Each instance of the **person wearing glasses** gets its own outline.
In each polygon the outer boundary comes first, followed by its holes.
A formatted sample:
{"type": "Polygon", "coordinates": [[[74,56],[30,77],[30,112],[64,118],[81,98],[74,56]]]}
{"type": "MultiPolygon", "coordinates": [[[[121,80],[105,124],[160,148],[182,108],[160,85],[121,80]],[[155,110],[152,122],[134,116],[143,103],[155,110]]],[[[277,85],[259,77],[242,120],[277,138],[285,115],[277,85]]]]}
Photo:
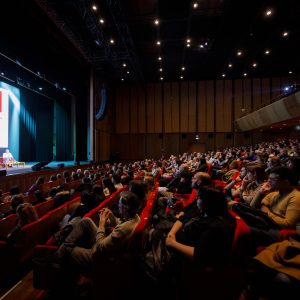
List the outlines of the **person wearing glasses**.
{"type": "Polygon", "coordinates": [[[266,195],[262,200],[260,209],[273,221],[277,228],[273,228],[268,230],[264,230],[251,227],[254,243],[255,245],[267,246],[278,241],[280,229],[296,229],[297,224],[300,222],[300,192],[294,188],[292,184],[295,175],[290,168],[282,166],[272,168],[269,172],[268,184],[270,188],[271,192],[266,195]]]}

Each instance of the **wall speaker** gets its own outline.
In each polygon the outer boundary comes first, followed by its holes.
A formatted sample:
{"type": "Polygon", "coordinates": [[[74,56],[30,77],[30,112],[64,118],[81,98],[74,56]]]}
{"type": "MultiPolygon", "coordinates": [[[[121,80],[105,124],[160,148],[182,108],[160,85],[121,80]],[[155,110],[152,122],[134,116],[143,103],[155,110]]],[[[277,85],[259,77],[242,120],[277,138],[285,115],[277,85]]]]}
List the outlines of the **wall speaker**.
{"type": "Polygon", "coordinates": [[[44,161],[40,162],[36,164],[31,167],[32,171],[39,171],[49,163],[48,161],[44,161]]]}
{"type": "Polygon", "coordinates": [[[4,169],[5,170],[0,170],[0,176],[6,176],[7,175],[7,171],[4,169]]]}

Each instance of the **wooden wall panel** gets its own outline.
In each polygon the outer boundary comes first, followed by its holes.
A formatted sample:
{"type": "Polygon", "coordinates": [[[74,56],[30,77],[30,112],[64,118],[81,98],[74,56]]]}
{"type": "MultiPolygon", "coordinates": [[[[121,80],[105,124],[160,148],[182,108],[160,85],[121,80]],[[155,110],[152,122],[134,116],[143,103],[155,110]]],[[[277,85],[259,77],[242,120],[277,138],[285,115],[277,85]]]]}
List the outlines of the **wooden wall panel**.
{"type": "Polygon", "coordinates": [[[206,119],[207,121],[206,106],[206,88],[205,81],[202,81],[198,82],[198,93],[197,97],[198,111],[198,131],[201,132],[207,132],[207,124],[206,119]]]}
{"type": "Polygon", "coordinates": [[[243,84],[242,80],[239,79],[234,81],[234,119],[236,119],[240,117],[242,113],[241,109],[242,109],[244,105],[244,101],[243,96],[244,98],[243,91],[243,84]]]}
{"type": "Polygon", "coordinates": [[[155,120],[155,116],[154,118],[155,112],[155,88],[154,84],[147,84],[147,109],[146,113],[147,119],[147,132],[150,133],[154,133],[155,131],[155,124],[154,126],[155,120]]]}
{"type": "Polygon", "coordinates": [[[144,152],[145,154],[145,135],[141,134],[132,134],[130,137],[130,150],[131,148],[130,155],[130,160],[140,160],[145,159],[144,152]]]}
{"type": "Polygon", "coordinates": [[[224,125],[223,127],[225,117],[224,106],[224,81],[220,80],[219,80],[217,81],[216,82],[216,113],[215,117],[216,121],[216,132],[224,132],[224,125]]]}
{"type": "Polygon", "coordinates": [[[215,102],[214,95],[214,82],[212,81],[207,81],[206,84],[206,105],[207,123],[207,131],[210,132],[214,132],[215,128],[214,127],[215,116],[214,115],[214,100],[215,102]]]}
{"type": "Polygon", "coordinates": [[[245,109],[244,113],[249,113],[251,111],[252,103],[252,92],[251,79],[245,79],[243,80],[243,84],[244,102],[244,109],[245,109]]]}
{"type": "Polygon", "coordinates": [[[129,99],[130,93],[129,88],[125,87],[124,87],[120,89],[119,99],[116,106],[116,120],[118,120],[116,128],[117,133],[127,133],[129,132],[130,124],[130,104],[129,99]]]}
{"type": "Polygon", "coordinates": [[[281,87],[280,82],[281,84],[280,78],[272,78],[272,81],[271,86],[272,84],[271,93],[271,99],[273,100],[281,94],[281,87]]]}
{"type": "Polygon", "coordinates": [[[172,103],[171,84],[172,83],[165,83],[164,86],[164,110],[163,108],[164,116],[164,128],[166,133],[168,132],[172,132],[172,116],[171,112],[172,103]]]}
{"type": "Polygon", "coordinates": [[[171,154],[175,154],[180,152],[180,146],[179,148],[180,142],[180,136],[182,136],[178,133],[174,133],[172,134],[166,134],[164,135],[163,144],[164,153],[168,158],[171,154]]]}
{"type": "Polygon", "coordinates": [[[162,104],[163,99],[162,96],[162,85],[161,83],[157,83],[156,85],[155,83],[155,96],[154,111],[155,109],[154,118],[154,132],[159,133],[160,133],[163,131],[162,120],[163,109],[162,104]]]}
{"type": "Polygon", "coordinates": [[[121,121],[124,117],[122,111],[123,100],[122,95],[122,90],[120,87],[116,92],[116,103],[115,107],[116,121],[115,127],[116,133],[118,133],[122,132],[122,123],[121,121]]]}
{"type": "Polygon", "coordinates": [[[172,132],[179,132],[180,130],[180,113],[179,115],[180,110],[179,91],[179,83],[177,82],[171,84],[171,89],[172,101],[171,108],[172,128],[172,132]]]}
{"type": "Polygon", "coordinates": [[[225,80],[224,89],[224,104],[223,108],[224,112],[224,125],[223,123],[224,128],[223,132],[231,132],[233,127],[232,121],[233,123],[232,108],[233,103],[232,98],[232,80],[225,80]]]}
{"type": "Polygon", "coordinates": [[[181,82],[180,87],[180,132],[188,132],[188,125],[189,111],[189,107],[188,82],[181,82]]]}
{"type": "Polygon", "coordinates": [[[111,138],[111,134],[112,133],[99,130],[96,130],[96,147],[97,151],[95,159],[97,161],[104,161],[109,159],[110,158],[111,148],[111,144],[110,140],[111,138]]]}
{"type": "Polygon", "coordinates": [[[189,98],[188,117],[188,131],[191,132],[195,132],[197,131],[196,126],[196,112],[197,114],[196,106],[197,88],[196,83],[194,80],[193,82],[189,82],[189,98]]]}
{"type": "Polygon", "coordinates": [[[270,96],[271,98],[270,90],[271,92],[270,83],[270,79],[268,78],[263,78],[262,81],[262,104],[265,105],[271,104],[270,103],[270,96]]]}
{"type": "Polygon", "coordinates": [[[141,133],[146,133],[146,95],[144,86],[139,86],[141,87],[137,87],[137,96],[139,105],[138,106],[138,132],[141,133]]]}
{"type": "Polygon", "coordinates": [[[252,90],[253,98],[253,106],[252,110],[254,110],[260,107],[261,107],[262,103],[261,92],[261,80],[257,78],[253,79],[253,92],[252,90]]]}
{"type": "Polygon", "coordinates": [[[139,104],[137,92],[137,88],[136,87],[132,87],[134,88],[131,88],[130,107],[131,111],[130,112],[130,125],[131,133],[137,133],[138,131],[138,120],[139,108],[139,104]]]}
{"type": "Polygon", "coordinates": [[[163,136],[161,139],[159,134],[147,134],[145,138],[146,140],[146,147],[145,158],[160,158],[163,147],[163,136]]]}

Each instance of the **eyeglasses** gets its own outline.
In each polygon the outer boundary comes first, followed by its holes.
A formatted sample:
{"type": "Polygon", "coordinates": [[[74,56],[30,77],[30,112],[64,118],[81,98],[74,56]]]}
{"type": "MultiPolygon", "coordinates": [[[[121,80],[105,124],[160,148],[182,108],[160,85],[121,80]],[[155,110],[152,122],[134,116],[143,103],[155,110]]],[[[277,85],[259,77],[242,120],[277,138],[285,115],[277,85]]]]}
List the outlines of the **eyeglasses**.
{"type": "Polygon", "coordinates": [[[279,177],[269,177],[268,180],[272,181],[276,181],[280,179],[279,177]]]}

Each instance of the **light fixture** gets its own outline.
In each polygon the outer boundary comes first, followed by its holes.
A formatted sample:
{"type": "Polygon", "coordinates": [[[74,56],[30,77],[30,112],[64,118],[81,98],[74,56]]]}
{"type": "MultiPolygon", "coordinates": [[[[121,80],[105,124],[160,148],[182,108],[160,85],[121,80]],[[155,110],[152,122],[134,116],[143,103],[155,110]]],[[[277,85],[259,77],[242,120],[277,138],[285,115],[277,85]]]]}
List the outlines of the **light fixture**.
{"type": "Polygon", "coordinates": [[[98,21],[102,24],[104,24],[104,19],[102,18],[98,21]]]}
{"type": "Polygon", "coordinates": [[[158,59],[160,62],[162,59],[162,57],[159,56],[158,59]]]}
{"type": "Polygon", "coordinates": [[[180,79],[183,79],[183,76],[180,76],[180,79]]]}
{"type": "Polygon", "coordinates": [[[185,67],[183,65],[181,69],[183,71],[185,71],[185,67]]]}
{"type": "Polygon", "coordinates": [[[265,55],[266,55],[270,54],[270,50],[266,49],[268,50],[265,50],[265,55]]]}
{"type": "Polygon", "coordinates": [[[161,77],[160,76],[160,80],[163,80],[165,78],[161,77]]]}
{"type": "Polygon", "coordinates": [[[293,72],[291,70],[287,73],[292,74],[293,72]]]}
{"type": "Polygon", "coordinates": [[[284,31],[282,34],[283,37],[286,37],[290,34],[286,31],[284,31]]]}
{"type": "Polygon", "coordinates": [[[161,68],[160,67],[159,72],[162,72],[164,70],[161,68]]]}
{"type": "Polygon", "coordinates": [[[185,45],[188,47],[190,47],[190,44],[185,45]]]}
{"type": "Polygon", "coordinates": [[[191,41],[192,40],[188,39],[187,38],[186,43],[190,43],[191,41]]]}
{"type": "Polygon", "coordinates": [[[244,73],[243,76],[246,77],[247,75],[247,73],[244,73]]]}
{"type": "Polygon", "coordinates": [[[114,44],[115,42],[112,38],[110,41],[111,44],[114,44]]]}
{"type": "Polygon", "coordinates": [[[273,12],[271,9],[267,9],[265,13],[266,16],[271,16],[273,12]]]}
{"type": "Polygon", "coordinates": [[[193,2],[193,7],[195,10],[198,6],[198,3],[196,2],[194,4],[193,2]]]}
{"type": "Polygon", "coordinates": [[[162,43],[159,41],[157,41],[156,44],[159,45],[162,43]]]}
{"type": "Polygon", "coordinates": [[[242,55],[242,51],[240,50],[237,51],[237,56],[241,56],[242,55]]]}
{"type": "Polygon", "coordinates": [[[130,74],[130,71],[125,72],[128,74],[130,74]]]}
{"type": "Polygon", "coordinates": [[[226,74],[223,73],[222,76],[223,78],[226,77],[226,74]]]}
{"type": "Polygon", "coordinates": [[[128,65],[125,63],[123,63],[123,67],[126,67],[128,65]]]}
{"type": "Polygon", "coordinates": [[[159,25],[159,20],[157,19],[155,19],[154,23],[155,25],[159,25]]]}
{"type": "Polygon", "coordinates": [[[232,68],[232,64],[230,62],[228,65],[228,68],[232,68]]]}
{"type": "Polygon", "coordinates": [[[121,81],[124,81],[124,78],[121,78],[121,81]]]}
{"type": "Polygon", "coordinates": [[[92,8],[95,12],[97,10],[97,6],[95,5],[93,5],[92,8]]]}
{"type": "Polygon", "coordinates": [[[256,68],[257,67],[257,63],[254,62],[252,65],[252,67],[256,68]]]}

